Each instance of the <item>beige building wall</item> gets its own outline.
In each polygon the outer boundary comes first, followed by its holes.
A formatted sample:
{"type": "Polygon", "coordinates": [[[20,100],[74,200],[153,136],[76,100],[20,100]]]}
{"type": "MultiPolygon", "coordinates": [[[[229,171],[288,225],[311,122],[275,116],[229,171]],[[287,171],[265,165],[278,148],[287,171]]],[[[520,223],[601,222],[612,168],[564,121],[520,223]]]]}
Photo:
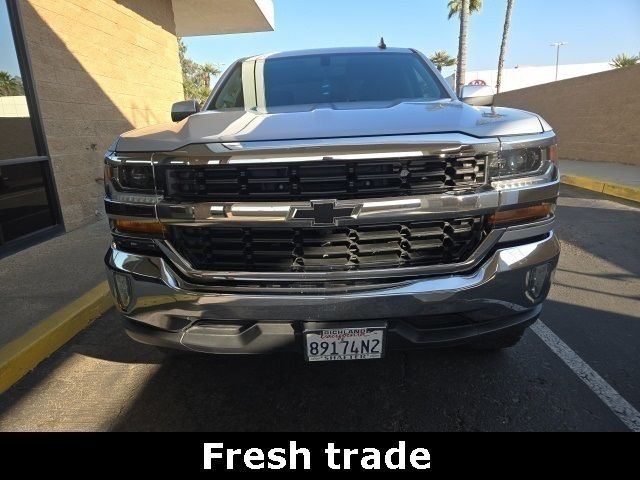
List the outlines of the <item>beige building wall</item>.
{"type": "Polygon", "coordinates": [[[32,157],[37,155],[34,144],[33,128],[29,117],[8,117],[0,116],[0,152],[2,152],[2,158],[15,158],[32,157]]]}
{"type": "Polygon", "coordinates": [[[103,154],[115,138],[124,131],[170,120],[171,103],[183,99],[182,80],[171,0],[19,0],[24,32],[47,142],[65,225],[68,231],[89,222],[102,214],[103,183],[102,178],[103,154]]]}
{"type": "Polygon", "coordinates": [[[496,105],[518,108],[538,113],[551,124],[558,136],[558,149],[560,158],[593,161],[604,161],[636,165],[640,165],[640,65],[575,78],[499,94],[496,98],[496,105]]]}

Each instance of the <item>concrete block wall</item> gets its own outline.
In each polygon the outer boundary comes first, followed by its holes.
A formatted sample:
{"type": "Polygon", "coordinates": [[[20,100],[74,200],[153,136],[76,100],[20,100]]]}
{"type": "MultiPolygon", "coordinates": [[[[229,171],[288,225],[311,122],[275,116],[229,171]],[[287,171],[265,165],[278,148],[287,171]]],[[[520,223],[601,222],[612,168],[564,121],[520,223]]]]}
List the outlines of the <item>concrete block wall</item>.
{"type": "Polygon", "coordinates": [[[65,225],[70,230],[94,220],[102,214],[102,169],[104,152],[116,137],[124,131],[170,120],[170,108],[172,103],[183,99],[182,80],[171,0],[19,0],[24,32],[47,142],[65,225]]]}
{"type": "Polygon", "coordinates": [[[591,161],[601,161],[635,165],[640,165],[640,65],[632,67],[623,68],[502,93],[496,96],[496,105],[517,108],[538,113],[551,124],[558,136],[558,150],[560,158],[591,161]]]}
{"type": "Polygon", "coordinates": [[[36,156],[37,154],[34,143],[33,130],[30,117],[4,117],[0,116],[0,159],[8,159],[30,157],[36,156]]]}

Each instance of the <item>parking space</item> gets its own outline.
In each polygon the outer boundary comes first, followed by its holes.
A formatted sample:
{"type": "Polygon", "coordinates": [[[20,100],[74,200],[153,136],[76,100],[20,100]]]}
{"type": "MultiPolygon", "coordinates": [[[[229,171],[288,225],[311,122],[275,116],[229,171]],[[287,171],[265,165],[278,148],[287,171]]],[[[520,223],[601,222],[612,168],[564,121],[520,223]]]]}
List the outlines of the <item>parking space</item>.
{"type": "Polygon", "coordinates": [[[0,398],[0,430],[305,430],[628,430],[616,406],[621,399],[632,407],[640,408],[640,377],[636,372],[640,351],[640,257],[640,210],[634,205],[575,188],[564,187],[557,214],[563,250],[553,289],[541,320],[571,352],[601,377],[601,384],[584,382],[576,368],[531,329],[518,346],[503,352],[488,354],[459,349],[391,353],[382,361],[305,364],[301,356],[221,357],[198,355],[168,357],[153,348],[134,343],[123,333],[116,312],[107,313],[0,398]],[[598,385],[609,387],[618,397],[605,402],[598,385]]]}

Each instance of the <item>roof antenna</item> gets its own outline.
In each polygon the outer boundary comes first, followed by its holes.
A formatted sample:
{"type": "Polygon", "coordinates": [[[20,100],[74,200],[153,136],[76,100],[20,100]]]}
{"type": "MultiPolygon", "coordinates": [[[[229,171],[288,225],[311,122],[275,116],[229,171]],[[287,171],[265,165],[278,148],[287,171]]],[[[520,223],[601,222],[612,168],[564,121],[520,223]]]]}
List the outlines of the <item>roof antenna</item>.
{"type": "Polygon", "coordinates": [[[378,45],[378,48],[383,50],[387,48],[386,43],[385,45],[384,39],[385,38],[381,37],[380,42],[378,45]]]}

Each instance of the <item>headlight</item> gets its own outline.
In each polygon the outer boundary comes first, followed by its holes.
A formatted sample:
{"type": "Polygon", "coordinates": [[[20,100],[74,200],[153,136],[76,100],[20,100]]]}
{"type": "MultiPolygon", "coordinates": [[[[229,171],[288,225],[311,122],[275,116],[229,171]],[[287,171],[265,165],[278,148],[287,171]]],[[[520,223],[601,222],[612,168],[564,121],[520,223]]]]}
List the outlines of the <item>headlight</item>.
{"type": "Polygon", "coordinates": [[[547,171],[551,163],[556,163],[556,145],[546,147],[537,147],[503,150],[494,158],[490,161],[489,170],[490,178],[499,180],[529,176],[541,175],[547,171]]]}
{"type": "Polygon", "coordinates": [[[154,190],[154,183],[152,167],[149,165],[121,165],[117,167],[118,180],[122,188],[140,190],[154,190]]]}
{"type": "Polygon", "coordinates": [[[105,161],[105,186],[112,184],[117,191],[126,191],[151,193],[155,190],[153,171],[150,160],[142,159],[123,158],[112,152],[108,152],[105,161]]]}

